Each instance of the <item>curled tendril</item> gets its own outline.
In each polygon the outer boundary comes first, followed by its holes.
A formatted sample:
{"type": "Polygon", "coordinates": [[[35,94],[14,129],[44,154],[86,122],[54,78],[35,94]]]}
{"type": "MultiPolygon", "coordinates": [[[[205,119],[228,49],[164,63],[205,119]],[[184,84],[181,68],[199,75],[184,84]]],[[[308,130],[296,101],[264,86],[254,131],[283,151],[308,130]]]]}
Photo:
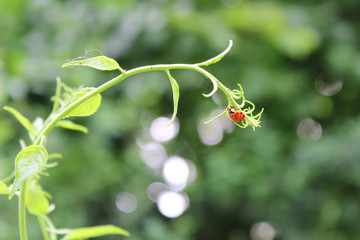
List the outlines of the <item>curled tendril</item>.
{"type": "Polygon", "coordinates": [[[244,94],[242,86],[240,84],[236,84],[239,86],[240,90],[235,89],[231,91],[230,92],[231,96],[236,99],[239,99],[243,97],[243,92],[244,94]]]}
{"type": "MultiPolygon", "coordinates": [[[[260,127],[260,123],[261,115],[262,114],[264,109],[261,110],[258,114],[254,115],[253,114],[253,113],[255,109],[255,104],[248,100],[246,100],[244,94],[242,86],[238,84],[240,90],[236,89],[232,90],[232,91],[222,85],[221,90],[224,92],[228,99],[228,106],[226,107],[233,107],[241,111],[245,114],[245,118],[242,122],[236,123],[238,122],[234,122],[236,125],[242,128],[245,128],[251,125],[253,128],[254,131],[256,127],[260,127]],[[239,100],[242,99],[240,104],[235,101],[236,100],[240,101],[239,100]]],[[[229,115],[227,110],[225,108],[225,111],[224,111],[215,117],[204,123],[207,124],[217,119],[223,115],[226,115],[231,119],[229,115]]]]}
{"type": "MultiPolygon", "coordinates": [[[[235,89],[231,90],[224,85],[214,76],[203,68],[203,66],[208,66],[212,64],[216,63],[222,59],[230,50],[232,46],[232,41],[230,41],[228,46],[226,50],[219,54],[215,57],[200,63],[195,64],[191,65],[186,65],[186,68],[195,70],[199,72],[209,79],[213,83],[213,88],[211,92],[207,94],[203,94],[204,97],[210,97],[214,95],[219,89],[226,95],[228,101],[228,105],[226,109],[221,113],[209,121],[205,122],[205,125],[215,120],[224,115],[226,115],[231,119],[227,110],[229,107],[233,107],[237,110],[242,111],[245,115],[244,121],[238,122],[233,122],[240,127],[245,128],[249,126],[253,126],[254,131],[256,127],[260,127],[260,122],[261,116],[263,109],[256,115],[252,115],[255,109],[255,105],[250,101],[245,99],[244,92],[241,84],[237,84],[240,89],[235,89]]],[[[170,123],[174,120],[177,112],[178,90],[178,86],[176,82],[169,73],[170,68],[167,68],[166,71],[170,80],[172,84],[174,96],[174,111],[172,119],[170,123]]]]}

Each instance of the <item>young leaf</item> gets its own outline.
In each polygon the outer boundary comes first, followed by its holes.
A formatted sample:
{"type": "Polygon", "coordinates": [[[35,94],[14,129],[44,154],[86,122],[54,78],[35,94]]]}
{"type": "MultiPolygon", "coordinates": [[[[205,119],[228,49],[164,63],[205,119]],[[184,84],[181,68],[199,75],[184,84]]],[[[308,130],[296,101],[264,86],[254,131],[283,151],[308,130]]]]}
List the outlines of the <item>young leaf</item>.
{"type": "Polygon", "coordinates": [[[2,182],[0,182],[0,194],[9,194],[9,190],[7,186],[2,182]]]}
{"type": "Polygon", "coordinates": [[[63,156],[59,153],[52,153],[54,154],[49,154],[48,156],[48,160],[55,159],[61,159],[62,157],[63,156]]]}
{"type": "Polygon", "coordinates": [[[76,60],[69,62],[66,63],[62,65],[62,68],[76,66],[86,66],[94,68],[99,70],[106,71],[119,70],[123,72],[119,65],[118,64],[115,60],[105,56],[98,56],[96,57],[88,58],[80,60],[76,60]]]}
{"type": "Polygon", "coordinates": [[[227,49],[226,49],[221,53],[213,58],[210,59],[201,63],[198,63],[195,65],[200,66],[208,66],[212,64],[214,64],[221,60],[230,50],[233,44],[233,43],[230,39],[227,49]]]}
{"type": "Polygon", "coordinates": [[[42,190],[42,189],[37,180],[33,179],[27,184],[27,186],[25,195],[26,199],[26,206],[28,210],[31,214],[38,215],[47,214],[50,206],[49,202],[45,195],[47,194],[42,190]]]}
{"type": "Polygon", "coordinates": [[[62,85],[60,77],[57,77],[56,80],[57,81],[55,95],[52,99],[54,101],[52,113],[55,113],[58,109],[60,105],[61,91],[62,86],[60,85],[62,85]]]}
{"type": "MultiPolygon", "coordinates": [[[[87,116],[91,115],[95,113],[99,107],[101,103],[101,94],[97,94],[91,98],[80,105],[73,110],[64,117],[79,116],[87,116]]],[[[88,93],[95,89],[96,88],[82,88],[74,95],[71,102],[75,102],[76,101],[88,93]]]]}
{"type": "Polygon", "coordinates": [[[11,113],[23,126],[30,134],[31,135],[35,134],[34,133],[34,128],[31,122],[19,112],[15,109],[11,107],[7,106],[4,106],[4,110],[5,110],[11,113]]]}
{"type": "Polygon", "coordinates": [[[166,73],[168,76],[170,80],[172,88],[173,94],[173,99],[174,109],[173,114],[171,119],[167,125],[169,125],[175,120],[177,113],[178,109],[179,93],[179,86],[175,79],[171,76],[169,71],[167,69],[166,73]]]}
{"type": "Polygon", "coordinates": [[[60,127],[72,130],[84,132],[82,133],[88,133],[88,129],[84,126],[79,124],[76,124],[71,121],[67,120],[62,120],[58,122],[56,126],[59,127],[60,127]]]}
{"type": "Polygon", "coordinates": [[[21,186],[26,179],[38,173],[44,167],[47,162],[48,155],[46,149],[41,146],[37,145],[31,145],[21,150],[17,156],[15,160],[15,179],[11,190],[9,196],[9,200],[13,197],[15,193],[21,186]]]}
{"type": "Polygon", "coordinates": [[[114,234],[112,235],[121,235],[130,236],[129,232],[123,229],[116,226],[110,225],[102,225],[100,226],[88,227],[84,228],[80,228],[72,230],[72,231],[62,238],[62,240],[78,240],[91,238],[114,234]]]}

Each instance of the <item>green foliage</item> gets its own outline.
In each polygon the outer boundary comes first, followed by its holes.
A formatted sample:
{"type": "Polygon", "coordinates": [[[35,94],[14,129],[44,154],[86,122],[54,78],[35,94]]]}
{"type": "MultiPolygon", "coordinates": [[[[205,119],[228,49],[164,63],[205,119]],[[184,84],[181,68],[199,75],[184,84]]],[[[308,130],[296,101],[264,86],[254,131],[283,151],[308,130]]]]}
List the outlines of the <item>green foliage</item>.
{"type": "MultiPolygon", "coordinates": [[[[88,100],[84,102],[80,105],[75,108],[65,115],[65,117],[80,116],[89,116],[95,113],[100,106],[101,102],[101,96],[100,94],[96,94],[88,100]]],[[[71,100],[69,104],[70,105],[74,103],[78,100],[83,97],[87,94],[92,92],[95,88],[81,88],[80,90],[75,93],[71,100]]]]}
{"type": "Polygon", "coordinates": [[[7,194],[5,195],[9,194],[9,190],[7,186],[4,184],[6,183],[0,182],[0,194],[7,194]]]}
{"type": "Polygon", "coordinates": [[[64,240],[77,240],[86,239],[108,235],[119,235],[130,236],[129,232],[123,229],[116,226],[110,225],[104,225],[100,226],[90,227],[74,229],[70,231],[61,239],[64,240]]]}
{"type": "Polygon", "coordinates": [[[171,76],[169,71],[166,71],[166,73],[171,83],[173,98],[173,102],[174,108],[172,117],[168,124],[169,126],[175,120],[178,109],[178,104],[180,92],[179,91],[179,86],[175,79],[171,76]]]}
{"type": "Polygon", "coordinates": [[[19,112],[15,109],[8,106],[5,106],[4,109],[5,110],[9,112],[21,123],[24,128],[28,131],[30,138],[33,138],[35,134],[35,129],[32,123],[25,117],[19,112]]]}
{"type": "Polygon", "coordinates": [[[231,50],[233,43],[234,42],[230,41],[229,45],[223,52],[216,56],[210,59],[200,63],[196,64],[198,66],[207,66],[217,63],[219,61],[231,50]]]}
{"type": "Polygon", "coordinates": [[[94,68],[99,70],[106,71],[120,70],[124,72],[120,67],[118,63],[114,60],[105,56],[96,56],[98,57],[87,58],[79,60],[74,60],[69,62],[62,65],[62,68],[76,66],[85,66],[94,68]]]}
{"type": "Polygon", "coordinates": [[[67,120],[62,120],[58,122],[56,126],[59,127],[60,127],[72,130],[84,132],[82,133],[88,133],[88,129],[86,127],[79,124],[76,124],[71,121],[67,120]]]}
{"type": "Polygon", "coordinates": [[[37,145],[31,145],[21,150],[16,157],[15,162],[15,178],[9,196],[9,200],[13,197],[16,191],[20,189],[21,185],[30,177],[40,173],[43,169],[47,162],[48,154],[45,148],[41,146],[37,145]]]}
{"type": "Polygon", "coordinates": [[[48,194],[42,190],[42,187],[41,187],[36,179],[31,179],[31,180],[27,182],[26,193],[25,192],[26,204],[27,210],[32,214],[36,215],[40,215],[47,214],[49,211],[49,206],[50,206],[49,202],[47,198],[48,194]]]}
{"type": "MultiPolygon", "coordinates": [[[[51,238],[56,239],[55,233],[63,233],[64,231],[56,229],[50,219],[46,216],[49,211],[50,204],[48,200],[48,194],[44,192],[37,178],[40,173],[45,173],[44,169],[58,165],[56,163],[47,165],[48,155],[47,151],[44,147],[45,138],[54,127],[60,127],[87,133],[87,128],[83,126],[64,119],[69,117],[78,116],[89,116],[93,114],[97,111],[101,104],[102,99],[100,93],[129,77],[133,75],[154,70],[165,71],[170,80],[172,89],[174,106],[173,116],[169,123],[170,124],[175,120],[178,109],[179,94],[179,86],[177,82],[170,74],[170,70],[181,69],[196,70],[212,81],[214,88],[212,92],[205,97],[212,96],[219,88],[224,93],[228,100],[228,104],[236,103],[235,99],[243,98],[243,104],[237,106],[241,109],[247,102],[253,107],[244,109],[247,115],[247,120],[245,125],[239,126],[244,128],[250,125],[254,128],[259,126],[262,111],[254,117],[250,115],[255,108],[255,105],[244,99],[241,85],[239,84],[241,91],[235,90],[231,91],[216,78],[199,66],[206,66],[216,63],[228,53],[232,45],[232,40],[228,48],[216,57],[198,64],[163,64],[146,66],[127,71],[126,72],[121,69],[115,60],[102,56],[80,60],[74,60],[63,65],[63,67],[86,66],[104,71],[119,69],[123,73],[96,88],[92,87],[81,87],[77,89],[73,89],[64,84],[58,77],[55,95],[52,99],[54,103],[51,113],[45,121],[39,118],[32,123],[16,110],[9,107],[3,108],[13,114],[16,118],[29,132],[33,145],[26,147],[26,142],[20,141],[23,148],[17,156],[15,160],[15,178],[9,196],[9,200],[13,197],[16,191],[20,189],[19,198],[19,216],[20,236],[22,240],[27,240],[26,219],[26,213],[25,204],[28,211],[34,215],[38,215],[38,221],[45,239],[51,238]]],[[[66,240],[79,239],[85,239],[112,234],[124,235],[129,236],[128,232],[120,228],[110,225],[67,230],[67,235],[62,239],[66,240]]],[[[58,157],[56,154],[51,157],[58,157]]],[[[3,188],[2,192],[7,192],[3,188]]],[[[6,189],[5,185],[1,187],[6,189]]]]}

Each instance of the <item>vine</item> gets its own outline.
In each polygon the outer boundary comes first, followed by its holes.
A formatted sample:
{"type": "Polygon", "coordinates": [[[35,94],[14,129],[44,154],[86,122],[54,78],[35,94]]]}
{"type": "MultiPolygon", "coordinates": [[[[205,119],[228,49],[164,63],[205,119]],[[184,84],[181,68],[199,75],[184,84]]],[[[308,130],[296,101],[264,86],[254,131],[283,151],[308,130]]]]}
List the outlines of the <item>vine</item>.
{"type": "Polygon", "coordinates": [[[227,108],[231,107],[243,112],[245,116],[244,120],[235,124],[242,128],[250,126],[254,129],[260,126],[260,120],[263,109],[254,116],[255,105],[245,98],[242,86],[238,84],[239,89],[230,90],[215,77],[203,68],[219,61],[229,52],[232,46],[231,40],[229,46],[221,53],[213,58],[200,63],[192,64],[166,64],[152,65],[135,68],[131,70],[125,70],[114,60],[105,56],[100,56],[89,58],[85,57],[77,58],[62,65],[62,68],[78,66],[85,66],[104,71],[111,71],[116,70],[120,71],[120,75],[95,88],[91,87],[74,89],[69,87],[58,78],[54,97],[52,98],[53,108],[46,120],[37,117],[33,123],[15,109],[6,105],[4,109],[13,115],[28,132],[31,144],[27,145],[24,140],[20,140],[22,150],[17,155],[15,159],[15,171],[0,181],[0,194],[8,195],[9,200],[18,195],[19,207],[19,228],[21,240],[27,240],[26,217],[27,211],[37,217],[44,240],[56,240],[59,235],[64,235],[61,240],[86,239],[111,234],[115,234],[128,236],[129,234],[126,230],[112,225],[106,225],[74,229],[57,229],[47,215],[55,208],[49,202],[50,195],[42,189],[39,180],[41,174],[45,174],[48,168],[56,166],[57,162],[48,162],[52,159],[60,158],[61,154],[48,154],[45,145],[46,136],[56,127],[60,127],[87,133],[88,131],[86,127],[73,122],[67,119],[74,116],[89,116],[95,113],[101,104],[101,93],[115,85],[132,76],[141,73],[155,71],[163,71],[169,79],[172,87],[174,108],[172,117],[168,124],[171,124],[176,118],[180,93],[178,84],[171,74],[172,69],[195,70],[207,78],[213,83],[213,90],[207,94],[202,94],[206,97],[212,97],[219,89],[225,94],[228,104],[223,112],[206,123],[210,123],[225,114],[230,118],[227,108]],[[10,186],[6,184],[13,180],[10,186]]]}

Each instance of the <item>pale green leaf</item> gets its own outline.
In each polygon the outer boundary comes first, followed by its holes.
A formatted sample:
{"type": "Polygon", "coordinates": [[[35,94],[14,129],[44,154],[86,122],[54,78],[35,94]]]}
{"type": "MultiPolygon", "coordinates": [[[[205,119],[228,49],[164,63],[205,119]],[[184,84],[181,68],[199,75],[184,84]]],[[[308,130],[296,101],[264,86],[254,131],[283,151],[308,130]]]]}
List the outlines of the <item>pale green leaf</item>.
{"type": "Polygon", "coordinates": [[[180,92],[179,91],[179,86],[176,80],[171,76],[169,71],[167,70],[166,72],[170,80],[172,88],[173,96],[173,101],[174,109],[172,117],[168,124],[169,126],[175,119],[177,114],[178,108],[178,104],[180,92]]]}
{"type": "Polygon", "coordinates": [[[13,197],[15,193],[21,186],[24,181],[28,178],[40,172],[47,162],[48,155],[46,149],[41,146],[37,145],[32,145],[21,150],[17,156],[15,160],[15,179],[11,191],[9,195],[9,200],[13,197]]]}
{"type": "Polygon", "coordinates": [[[61,159],[62,157],[63,156],[59,153],[52,153],[54,154],[49,154],[48,156],[48,160],[53,159],[61,159]]]}
{"type": "MultiPolygon", "coordinates": [[[[96,95],[86,101],[78,106],[64,117],[79,116],[87,116],[91,115],[95,113],[99,107],[101,103],[101,96],[100,94],[96,94],[96,95]]],[[[71,102],[72,103],[76,101],[87,94],[88,93],[94,90],[96,88],[82,88],[76,93],[75,94],[72,99],[71,102]]]]}
{"type": "Polygon", "coordinates": [[[72,130],[84,132],[82,133],[88,133],[88,129],[84,126],[79,124],[76,124],[71,121],[67,120],[62,120],[58,122],[56,126],[59,127],[60,127],[72,130]]]}
{"type": "Polygon", "coordinates": [[[33,179],[27,184],[27,186],[25,195],[26,199],[26,206],[28,210],[31,214],[38,215],[47,214],[50,206],[48,199],[46,197],[47,193],[43,191],[37,180],[33,179]]]}
{"type": "Polygon", "coordinates": [[[34,128],[31,122],[19,112],[17,110],[13,108],[8,106],[4,106],[4,110],[5,110],[11,113],[23,126],[31,135],[34,134],[34,128]]]}
{"type": "Polygon", "coordinates": [[[62,89],[61,85],[62,85],[60,77],[57,77],[56,80],[57,82],[56,87],[55,96],[53,96],[52,100],[54,101],[52,113],[55,113],[58,109],[60,105],[61,93],[61,87],[62,89]]]}
{"type": "Polygon", "coordinates": [[[230,50],[233,44],[233,43],[230,39],[228,47],[221,53],[213,58],[210,59],[201,63],[198,63],[195,65],[200,66],[208,66],[212,64],[214,64],[221,60],[230,50]]]}
{"type": "Polygon", "coordinates": [[[62,65],[62,68],[76,66],[86,66],[94,68],[100,70],[104,71],[121,70],[120,66],[118,64],[115,60],[105,56],[99,56],[95,57],[89,58],[84,59],[76,60],[69,62],[66,63],[62,65]]]}
{"type": "Polygon", "coordinates": [[[62,240],[79,240],[91,238],[104,236],[107,235],[121,235],[130,236],[129,232],[123,229],[116,226],[110,225],[102,225],[100,226],[88,227],[75,229],[62,238],[62,240]]]}
{"type": "Polygon", "coordinates": [[[9,194],[9,190],[5,183],[1,182],[0,183],[0,194],[9,194]]]}

